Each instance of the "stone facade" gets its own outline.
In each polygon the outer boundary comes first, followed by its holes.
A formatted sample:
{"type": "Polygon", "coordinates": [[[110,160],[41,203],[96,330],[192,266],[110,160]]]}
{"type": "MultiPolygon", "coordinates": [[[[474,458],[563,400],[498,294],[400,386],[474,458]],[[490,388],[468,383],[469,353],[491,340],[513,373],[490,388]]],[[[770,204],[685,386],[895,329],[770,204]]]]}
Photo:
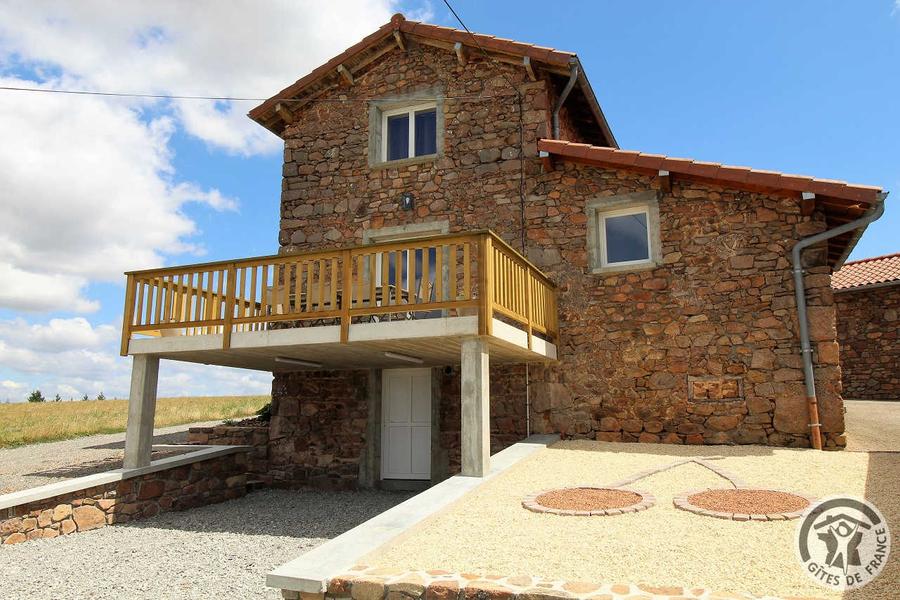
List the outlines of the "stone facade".
{"type": "Polygon", "coordinates": [[[162,512],[182,510],[241,497],[246,494],[246,454],[242,452],[217,457],[144,475],[4,509],[0,518],[0,543],[11,544],[39,538],[50,538],[154,516],[162,512]]]}
{"type": "MultiPolygon", "coordinates": [[[[366,230],[430,222],[457,233],[489,227],[520,249],[559,286],[560,343],[558,364],[530,366],[532,430],[605,440],[703,444],[748,443],[795,446],[809,445],[802,369],[788,253],[798,239],[825,230],[823,215],[801,216],[798,198],[786,194],[744,191],[675,178],[670,191],[662,191],[655,175],[576,164],[560,164],[546,173],[537,157],[536,140],[548,136],[555,91],[547,79],[530,82],[521,67],[473,58],[461,67],[452,52],[410,42],[407,51],[393,50],[354,76],[354,85],[339,84],[325,94],[345,101],[307,104],[286,129],[279,242],[287,252],[362,244],[366,230]],[[594,274],[588,262],[587,204],[618,195],[650,191],[659,199],[661,264],[654,268],[631,272],[594,274]],[[369,98],[410,96],[430,89],[443,96],[444,138],[437,158],[368,166],[369,98]],[[402,211],[398,198],[403,191],[415,194],[415,210],[402,211]],[[522,93],[522,122],[519,113],[507,79],[522,93]]],[[[365,376],[360,373],[274,375],[271,460],[276,479],[353,479],[365,446],[365,376]],[[307,385],[325,395],[305,393],[307,385]]],[[[824,437],[829,448],[842,445],[843,419],[833,300],[824,250],[807,251],[807,282],[824,437]]],[[[525,384],[521,380],[505,398],[492,397],[494,434],[510,441],[524,435],[525,384]]],[[[450,386],[443,410],[445,445],[452,458],[459,391],[450,386]]],[[[563,109],[562,137],[578,142],[578,131],[563,109]]]]}
{"type": "Polygon", "coordinates": [[[272,478],[269,474],[268,456],[269,436],[268,424],[263,423],[256,425],[219,425],[211,427],[193,427],[188,430],[188,444],[209,445],[248,446],[253,449],[247,454],[246,471],[249,477],[265,484],[271,483],[272,478]]]}
{"type": "MultiPolygon", "coordinates": [[[[346,371],[299,372],[277,376],[273,388],[273,414],[270,433],[270,460],[269,473],[275,485],[288,486],[312,485],[329,489],[356,489],[364,479],[368,453],[377,466],[379,448],[377,442],[380,435],[380,414],[375,410],[370,411],[370,393],[381,393],[369,387],[381,385],[364,370],[346,371]],[[367,440],[367,435],[374,435],[376,440],[367,440]]],[[[460,472],[460,376],[458,366],[445,369],[433,369],[433,414],[432,475],[434,483],[460,472]]],[[[491,452],[495,453],[526,437],[524,366],[498,366],[491,367],[491,452]]]]}
{"type": "Polygon", "coordinates": [[[900,400],[900,325],[900,285],[894,284],[888,286],[836,292],[837,326],[844,393],[847,398],[881,400],[900,400]]]}

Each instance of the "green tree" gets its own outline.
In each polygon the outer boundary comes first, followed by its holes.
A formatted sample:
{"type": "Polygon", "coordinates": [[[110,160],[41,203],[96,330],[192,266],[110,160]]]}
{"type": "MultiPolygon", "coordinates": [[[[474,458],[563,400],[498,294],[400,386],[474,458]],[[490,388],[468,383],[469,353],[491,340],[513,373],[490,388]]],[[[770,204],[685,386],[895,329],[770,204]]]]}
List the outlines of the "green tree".
{"type": "Polygon", "coordinates": [[[89,399],[88,395],[86,394],[84,394],[82,398],[82,401],[88,401],[89,399]]]}
{"type": "Polygon", "coordinates": [[[37,389],[30,393],[27,399],[29,403],[36,403],[45,402],[46,400],[40,391],[37,389]]]}
{"type": "Polygon", "coordinates": [[[102,391],[97,395],[97,400],[102,401],[106,399],[106,398],[102,391]]]}
{"type": "Polygon", "coordinates": [[[54,402],[61,402],[62,399],[61,398],[60,394],[57,393],[54,398],[54,402]]]}

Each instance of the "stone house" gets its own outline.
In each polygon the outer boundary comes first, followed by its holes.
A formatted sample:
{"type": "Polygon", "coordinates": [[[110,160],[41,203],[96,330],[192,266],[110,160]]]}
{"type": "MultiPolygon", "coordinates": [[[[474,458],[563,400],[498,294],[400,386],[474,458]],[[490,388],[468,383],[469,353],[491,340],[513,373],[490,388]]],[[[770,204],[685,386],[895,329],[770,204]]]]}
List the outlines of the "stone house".
{"type": "Polygon", "coordinates": [[[848,262],[833,274],[832,280],[837,314],[837,326],[844,397],[854,399],[881,400],[900,400],[900,289],[900,253],[848,262]]]}
{"type": "Polygon", "coordinates": [[[620,150],[576,54],[407,20],[397,14],[390,22],[251,111],[248,116],[285,140],[278,256],[129,273],[122,353],[135,356],[128,458],[135,466],[143,462],[159,358],[229,365],[274,372],[273,401],[267,441],[268,476],[275,484],[350,487],[385,481],[436,481],[454,472],[481,476],[489,467],[489,455],[530,434],[552,432],[607,441],[840,447],[844,444],[841,381],[831,274],[852,250],[868,219],[877,218],[886,194],[876,187],[620,150]],[[797,288],[790,253],[795,246],[802,264],[797,288]]]}

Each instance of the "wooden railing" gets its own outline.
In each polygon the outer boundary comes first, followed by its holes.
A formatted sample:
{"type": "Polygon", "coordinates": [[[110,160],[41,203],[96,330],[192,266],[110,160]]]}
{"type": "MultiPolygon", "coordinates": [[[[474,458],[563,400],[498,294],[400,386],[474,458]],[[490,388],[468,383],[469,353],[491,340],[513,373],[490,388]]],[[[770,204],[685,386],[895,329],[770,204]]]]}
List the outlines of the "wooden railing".
{"type": "Polygon", "coordinates": [[[551,281],[493,232],[484,231],[465,234],[435,236],[335,250],[271,256],[167,268],[129,272],[127,278],[121,353],[126,356],[131,335],[223,335],[223,348],[230,348],[232,332],[265,330],[280,322],[340,323],[342,343],[347,341],[352,320],[378,315],[383,318],[478,314],[480,335],[490,335],[495,315],[520,325],[527,331],[529,349],[535,333],[555,342],[557,338],[556,288],[551,281]]]}

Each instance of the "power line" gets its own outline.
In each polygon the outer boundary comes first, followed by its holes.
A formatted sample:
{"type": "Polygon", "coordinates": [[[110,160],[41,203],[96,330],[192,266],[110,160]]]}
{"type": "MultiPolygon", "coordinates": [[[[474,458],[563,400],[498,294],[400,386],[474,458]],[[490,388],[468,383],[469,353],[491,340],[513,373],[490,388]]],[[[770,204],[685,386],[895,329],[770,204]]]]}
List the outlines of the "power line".
{"type": "MultiPolygon", "coordinates": [[[[525,210],[525,178],[523,100],[519,90],[501,68],[500,73],[514,92],[517,103],[519,126],[519,153],[520,171],[519,184],[520,206],[520,242],[522,254],[526,253],[527,236],[525,210]]],[[[448,0],[442,0],[460,25],[468,34],[476,46],[488,61],[496,63],[478,41],[477,37],[468,28],[448,0]]]]}
{"type": "Polygon", "coordinates": [[[83,95],[113,97],[148,98],[157,99],[178,99],[201,100],[232,101],[264,101],[267,99],[219,96],[168,95],[164,94],[112,92],[83,90],[53,89],[45,88],[5,86],[0,86],[0,90],[75,95],[83,95]]]}
{"type": "MultiPolygon", "coordinates": [[[[0,91],[10,91],[73,95],[131,98],[217,101],[254,102],[264,102],[270,100],[281,102],[321,102],[344,103],[386,99],[382,97],[324,98],[309,99],[297,98],[260,98],[221,96],[138,93],[45,88],[6,86],[0,86],[0,91]]],[[[445,96],[444,99],[465,100],[478,100],[505,97],[501,95],[471,95],[469,96],[445,96]]]]}

